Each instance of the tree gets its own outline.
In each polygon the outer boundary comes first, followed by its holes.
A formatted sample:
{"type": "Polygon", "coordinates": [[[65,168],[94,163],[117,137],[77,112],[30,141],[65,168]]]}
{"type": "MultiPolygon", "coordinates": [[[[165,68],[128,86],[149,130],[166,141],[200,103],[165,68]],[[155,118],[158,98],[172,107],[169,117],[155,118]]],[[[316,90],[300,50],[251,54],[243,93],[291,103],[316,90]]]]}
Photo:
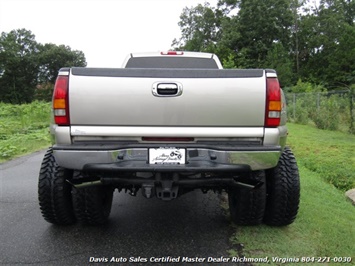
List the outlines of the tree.
{"type": "Polygon", "coordinates": [[[196,51],[207,51],[216,53],[227,68],[239,67],[244,68],[275,68],[282,83],[286,86],[294,85],[300,79],[309,82],[333,87],[342,84],[348,87],[355,83],[355,1],[349,0],[321,0],[317,2],[310,0],[218,0],[217,9],[211,7],[207,4],[198,6],[194,8],[185,8],[179,23],[182,31],[182,38],[183,44],[178,48],[196,51]]]}
{"type": "Polygon", "coordinates": [[[355,62],[354,54],[355,44],[355,28],[354,23],[355,13],[352,8],[353,4],[352,1],[340,0],[321,0],[320,5],[301,18],[300,25],[300,73],[303,79],[317,83],[333,86],[337,84],[345,84],[349,85],[354,82],[355,62]]]}
{"type": "Polygon", "coordinates": [[[284,47],[289,47],[290,45],[291,27],[293,22],[293,18],[289,0],[267,0],[263,1],[253,0],[241,0],[239,6],[240,10],[238,14],[238,30],[240,35],[235,48],[236,51],[244,50],[245,61],[247,62],[246,67],[261,67],[263,66],[269,51],[275,43],[279,43],[284,47]]]}
{"type": "Polygon", "coordinates": [[[61,45],[58,46],[54,44],[48,43],[50,44],[41,45],[39,49],[40,53],[39,52],[40,72],[40,82],[48,82],[54,85],[59,69],[63,67],[74,67],[72,66],[81,67],[86,67],[86,61],[84,53],[82,51],[72,50],[69,46],[61,45]]]}
{"type": "Polygon", "coordinates": [[[180,21],[178,24],[180,27],[182,35],[180,40],[174,39],[172,45],[175,49],[180,50],[198,51],[202,51],[213,52],[215,45],[218,40],[220,25],[220,20],[221,12],[210,6],[211,5],[207,2],[203,5],[199,4],[195,7],[190,7],[192,8],[185,7],[180,17],[180,21]]]}
{"type": "Polygon", "coordinates": [[[295,80],[294,81],[295,77],[293,70],[293,64],[291,59],[289,53],[281,43],[274,43],[271,48],[268,52],[264,65],[264,68],[271,68],[276,70],[278,75],[278,78],[282,87],[290,87],[294,84],[295,80]]]}
{"type": "Polygon", "coordinates": [[[236,50],[238,46],[238,41],[240,38],[240,32],[236,29],[238,29],[238,17],[236,16],[228,17],[230,16],[225,16],[221,18],[221,23],[220,36],[219,40],[216,45],[216,54],[218,55],[222,62],[227,61],[229,62],[229,68],[231,64],[240,67],[244,67],[244,63],[240,59],[241,51],[236,50]]]}
{"type": "Polygon", "coordinates": [[[85,54],[81,51],[73,50],[68,46],[63,45],[47,44],[43,45],[36,42],[35,36],[32,32],[25,29],[14,30],[9,33],[2,33],[0,37],[0,101],[19,104],[30,102],[35,99],[46,100],[51,100],[52,91],[59,69],[63,67],[82,66],[86,66],[85,54]]]}
{"type": "Polygon", "coordinates": [[[39,53],[38,45],[32,32],[25,29],[17,29],[19,30],[14,30],[8,33],[2,33],[0,39],[0,101],[12,103],[27,103],[33,101],[34,92],[37,81],[38,69],[38,51],[39,53]]]}
{"type": "Polygon", "coordinates": [[[86,61],[84,53],[82,51],[72,50],[69,46],[61,45],[58,46],[54,44],[48,43],[50,44],[40,45],[39,50],[39,58],[38,58],[40,65],[38,77],[39,84],[36,91],[36,99],[47,101],[51,101],[53,90],[54,84],[56,80],[59,69],[63,67],[86,67],[86,61]]]}
{"type": "Polygon", "coordinates": [[[347,87],[355,83],[355,27],[347,24],[342,25],[342,32],[337,41],[338,43],[334,48],[333,52],[328,55],[328,59],[329,63],[326,70],[326,75],[325,77],[329,84],[333,86],[336,85],[343,87],[344,84],[347,87]]]}
{"type": "MultiPolygon", "coordinates": [[[[181,16],[179,24],[182,34],[180,49],[199,51],[216,52],[222,61],[234,59],[234,65],[249,68],[261,67],[265,65],[269,51],[275,43],[280,43],[287,51],[290,45],[291,32],[291,28],[293,21],[293,16],[290,6],[290,0],[267,0],[263,1],[253,0],[220,0],[218,4],[219,9],[211,8],[207,2],[203,7],[201,4],[193,8],[185,8],[181,16]],[[232,57],[228,56],[232,53],[232,57]]],[[[175,40],[174,44],[179,43],[175,40]]]]}

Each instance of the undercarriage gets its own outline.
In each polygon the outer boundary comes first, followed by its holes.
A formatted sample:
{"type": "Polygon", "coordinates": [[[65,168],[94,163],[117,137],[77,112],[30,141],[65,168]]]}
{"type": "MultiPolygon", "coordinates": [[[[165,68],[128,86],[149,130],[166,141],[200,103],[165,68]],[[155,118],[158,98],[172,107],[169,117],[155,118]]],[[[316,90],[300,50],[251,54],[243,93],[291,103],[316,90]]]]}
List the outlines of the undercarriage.
{"type": "Polygon", "coordinates": [[[95,173],[75,172],[73,177],[69,182],[78,189],[93,186],[108,186],[116,188],[120,191],[126,191],[135,196],[140,189],[144,197],[149,198],[156,197],[165,201],[171,200],[186,193],[195,189],[201,189],[204,193],[209,190],[218,191],[227,190],[234,187],[241,187],[250,189],[254,189],[263,185],[263,182],[251,179],[251,172],[239,173],[230,173],[226,172],[218,173],[213,173],[163,172],[158,172],[154,173],[150,172],[122,173],[118,175],[113,173],[95,173]]]}

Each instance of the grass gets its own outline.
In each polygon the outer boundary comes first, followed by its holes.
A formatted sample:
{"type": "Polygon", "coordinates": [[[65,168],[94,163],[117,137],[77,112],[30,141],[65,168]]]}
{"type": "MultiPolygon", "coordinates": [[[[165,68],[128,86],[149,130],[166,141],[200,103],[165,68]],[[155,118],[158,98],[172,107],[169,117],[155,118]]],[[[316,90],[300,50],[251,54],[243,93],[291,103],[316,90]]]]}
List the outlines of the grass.
{"type": "Polygon", "coordinates": [[[49,128],[50,114],[50,103],[38,102],[34,102],[30,104],[15,105],[0,103],[0,162],[2,162],[49,146],[50,142],[49,128]]]}
{"type": "MultiPolygon", "coordinates": [[[[254,227],[237,227],[235,235],[231,238],[233,243],[243,244],[244,248],[243,252],[246,257],[269,257],[270,261],[274,257],[292,258],[313,257],[347,257],[351,256],[355,264],[355,249],[354,245],[355,233],[355,208],[345,199],[344,194],[331,185],[327,184],[318,174],[311,171],[301,165],[300,169],[302,194],[299,213],[295,222],[289,226],[280,228],[263,225],[254,227]]],[[[230,253],[235,256],[235,250],[230,253]]]]}
{"type": "MultiPolygon", "coordinates": [[[[344,133],[320,130],[309,126],[289,124],[290,132],[288,142],[295,154],[298,162],[301,180],[301,199],[299,213],[295,222],[289,226],[280,228],[267,226],[247,227],[236,227],[236,233],[230,240],[236,244],[243,244],[244,248],[241,254],[232,249],[229,254],[250,257],[269,257],[270,265],[291,265],[292,263],[271,262],[273,257],[289,258],[322,257],[352,257],[352,262],[347,264],[355,265],[355,208],[345,197],[343,189],[354,186],[355,163],[354,163],[355,137],[344,133]]],[[[330,261],[323,265],[333,265],[340,264],[330,261]]],[[[315,262],[310,264],[320,264],[315,262]]]]}
{"type": "Polygon", "coordinates": [[[296,156],[298,161],[307,168],[317,173],[328,182],[343,191],[350,189],[355,187],[355,136],[341,132],[324,130],[320,130],[310,126],[294,124],[288,124],[289,131],[288,144],[292,149],[296,156]]]}

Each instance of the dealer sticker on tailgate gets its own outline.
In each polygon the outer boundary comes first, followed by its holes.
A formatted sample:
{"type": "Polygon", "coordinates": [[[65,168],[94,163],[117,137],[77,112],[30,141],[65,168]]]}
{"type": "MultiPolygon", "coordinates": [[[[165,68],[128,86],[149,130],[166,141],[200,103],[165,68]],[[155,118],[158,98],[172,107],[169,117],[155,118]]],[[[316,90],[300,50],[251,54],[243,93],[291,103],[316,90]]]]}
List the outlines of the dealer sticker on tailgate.
{"type": "Polygon", "coordinates": [[[158,148],[150,148],[149,151],[149,163],[152,164],[185,164],[186,158],[186,151],[185,149],[170,147],[162,147],[158,148]]]}

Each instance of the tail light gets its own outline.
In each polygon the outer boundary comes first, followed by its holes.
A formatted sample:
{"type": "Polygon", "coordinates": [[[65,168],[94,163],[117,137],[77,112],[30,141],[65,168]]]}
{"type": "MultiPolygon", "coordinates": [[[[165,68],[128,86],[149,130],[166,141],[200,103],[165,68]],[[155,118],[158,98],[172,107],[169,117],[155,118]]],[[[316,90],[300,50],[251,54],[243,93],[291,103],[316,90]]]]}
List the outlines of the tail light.
{"type": "Polygon", "coordinates": [[[53,101],[54,119],[56,124],[61,125],[69,125],[70,123],[69,110],[69,99],[68,95],[69,83],[69,76],[60,75],[57,79],[55,84],[53,96],[53,101]]]}
{"type": "Polygon", "coordinates": [[[271,78],[272,77],[268,78],[267,77],[266,86],[266,104],[265,123],[265,127],[277,127],[280,125],[281,115],[281,90],[278,79],[273,77],[271,78]]]}
{"type": "Polygon", "coordinates": [[[181,51],[168,51],[166,52],[161,52],[161,55],[182,55],[185,53],[181,51]]]}

